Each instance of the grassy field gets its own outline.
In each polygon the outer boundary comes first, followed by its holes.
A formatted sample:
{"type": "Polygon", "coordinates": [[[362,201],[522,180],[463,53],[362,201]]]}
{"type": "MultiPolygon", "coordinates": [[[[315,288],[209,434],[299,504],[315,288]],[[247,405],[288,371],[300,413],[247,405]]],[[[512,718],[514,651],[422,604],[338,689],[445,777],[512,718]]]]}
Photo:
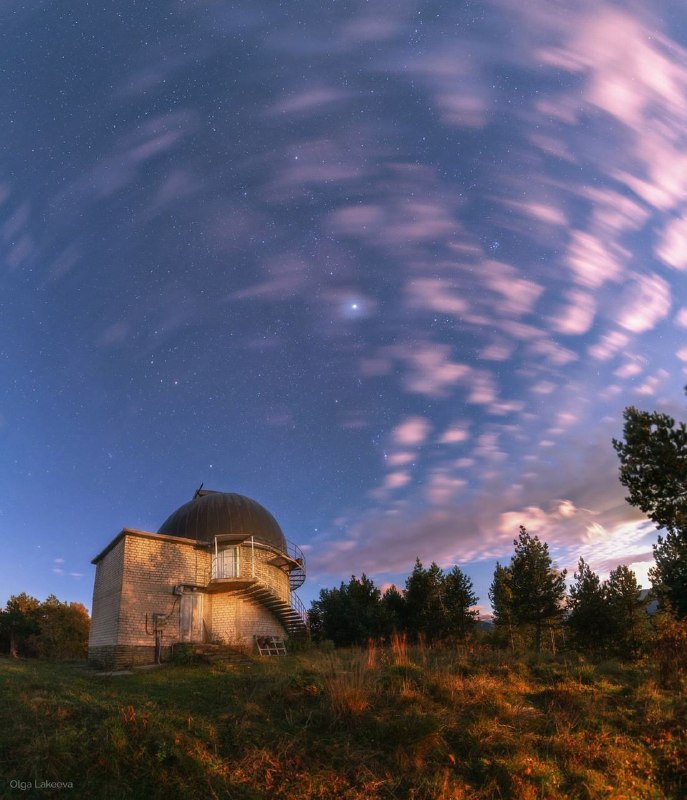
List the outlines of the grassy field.
{"type": "Polygon", "coordinates": [[[592,665],[564,659],[537,663],[487,651],[475,655],[446,650],[373,651],[322,652],[315,650],[282,658],[264,659],[244,667],[186,665],[116,677],[97,676],[78,666],[0,659],[0,797],[135,798],[256,798],[316,798],[338,800],[489,798],[638,798],[687,798],[687,699],[683,688],[661,689],[648,663],[629,667],[613,662],[592,665]],[[71,788],[50,787],[50,782],[73,783],[71,788]]]}

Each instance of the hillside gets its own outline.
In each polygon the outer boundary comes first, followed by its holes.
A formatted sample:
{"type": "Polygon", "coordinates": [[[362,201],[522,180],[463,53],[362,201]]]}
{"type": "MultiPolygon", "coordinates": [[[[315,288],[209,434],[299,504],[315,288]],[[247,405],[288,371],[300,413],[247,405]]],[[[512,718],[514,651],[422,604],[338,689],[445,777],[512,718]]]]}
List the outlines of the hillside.
{"type": "Polygon", "coordinates": [[[0,659],[0,793],[3,797],[136,798],[274,798],[336,800],[539,798],[679,798],[687,792],[687,739],[684,731],[687,707],[684,693],[660,688],[649,664],[626,666],[613,662],[593,665],[559,661],[528,662],[489,652],[375,650],[367,651],[310,652],[238,666],[185,665],[114,677],[93,674],[78,666],[0,659]],[[44,785],[50,782],[73,782],[68,791],[44,785]]]}

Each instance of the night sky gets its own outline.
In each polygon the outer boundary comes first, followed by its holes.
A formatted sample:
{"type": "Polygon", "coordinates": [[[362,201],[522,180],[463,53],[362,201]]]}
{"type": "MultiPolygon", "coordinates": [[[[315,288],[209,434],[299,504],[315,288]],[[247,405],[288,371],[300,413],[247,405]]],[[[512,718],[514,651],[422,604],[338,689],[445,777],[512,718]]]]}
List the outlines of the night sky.
{"type": "Polygon", "coordinates": [[[309,558],[303,600],[363,570],[379,585],[405,580],[417,556],[445,567],[457,563],[471,576],[484,606],[496,559],[508,562],[520,523],[549,543],[558,566],[573,568],[581,554],[603,575],[620,563],[630,564],[645,587],[655,529],[625,501],[611,439],[622,432],[622,409],[629,404],[682,416],[687,368],[687,20],[683,0],[540,0],[301,2],[196,0],[75,3],[3,0],[0,14],[0,604],[19,591],[91,604],[94,556],[125,526],[153,531],[200,486],[249,495],[268,507],[309,558]]]}

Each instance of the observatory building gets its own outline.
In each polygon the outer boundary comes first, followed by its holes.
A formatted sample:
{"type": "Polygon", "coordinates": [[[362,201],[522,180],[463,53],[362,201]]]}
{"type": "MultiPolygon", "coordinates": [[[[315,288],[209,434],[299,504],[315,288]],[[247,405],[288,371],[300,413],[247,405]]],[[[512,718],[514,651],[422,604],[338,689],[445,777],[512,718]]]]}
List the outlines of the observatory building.
{"type": "Polygon", "coordinates": [[[251,648],[271,637],[283,638],[307,634],[307,612],[294,590],[305,581],[305,560],[301,549],[287,541],[276,519],[259,503],[242,495],[205,490],[201,486],[192,499],[169,516],[156,533],[124,528],[92,562],[96,566],[88,660],[95,666],[111,670],[169,659],[175,647],[182,643],[228,644],[251,648]]]}

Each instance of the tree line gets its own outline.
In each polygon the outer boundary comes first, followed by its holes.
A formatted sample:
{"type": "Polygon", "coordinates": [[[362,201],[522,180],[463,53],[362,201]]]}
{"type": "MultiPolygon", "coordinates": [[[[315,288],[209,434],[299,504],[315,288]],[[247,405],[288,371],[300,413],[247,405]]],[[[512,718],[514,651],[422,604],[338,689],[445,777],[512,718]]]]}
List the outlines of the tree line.
{"type": "MultiPolygon", "coordinates": [[[[510,647],[557,648],[557,642],[566,642],[587,652],[638,655],[656,633],[687,651],[687,426],[660,412],[645,412],[629,406],[624,412],[623,440],[612,440],[620,461],[620,480],[629,490],[628,502],[640,508],[663,531],[653,548],[655,563],[649,572],[652,588],[649,598],[642,595],[634,573],[627,566],[618,566],[604,582],[581,557],[570,588],[566,590],[566,572],[554,568],[547,544],[521,526],[509,565],[496,564],[489,595],[494,614],[494,641],[510,647]],[[661,614],[655,615],[653,630],[646,610],[650,598],[656,599],[661,614]]],[[[323,589],[308,614],[314,640],[330,639],[338,646],[354,645],[400,633],[430,641],[465,641],[473,635],[478,624],[477,597],[471,580],[457,565],[445,572],[434,562],[426,568],[418,559],[402,590],[392,586],[382,592],[365,573],[333,589],[323,589]]],[[[86,608],[80,603],[64,603],[51,594],[43,603],[25,593],[11,597],[0,613],[0,653],[58,659],[78,659],[86,656],[90,621],[86,608]]]]}
{"type": "MultiPolygon", "coordinates": [[[[645,412],[629,406],[624,412],[623,440],[612,440],[620,461],[620,482],[630,490],[626,501],[642,510],[665,534],[659,534],[653,548],[655,563],[649,572],[652,588],[650,594],[642,593],[633,570],[620,564],[604,582],[581,557],[570,588],[566,588],[566,571],[554,569],[547,544],[522,527],[514,543],[514,552],[508,565],[497,563],[488,595],[493,608],[494,640],[512,648],[526,646],[540,652],[545,645],[555,650],[557,640],[591,653],[636,656],[657,636],[687,650],[687,425],[661,412],[645,412]],[[651,623],[647,606],[655,599],[659,610],[651,623]]],[[[323,589],[309,612],[314,639],[330,639],[337,645],[363,644],[368,638],[384,637],[396,632],[433,641],[467,639],[474,633],[478,619],[474,606],[479,602],[470,579],[457,565],[446,573],[434,562],[426,569],[418,559],[402,590],[392,586],[383,593],[365,574],[333,589],[323,589]]]]}
{"type": "Polygon", "coordinates": [[[86,658],[87,654],[90,619],[87,609],[82,603],[60,601],[55,595],[51,595],[42,602],[24,592],[10,597],[4,609],[0,610],[0,651],[14,657],[37,657],[56,660],[76,660],[86,658]]]}
{"type": "MultiPolygon", "coordinates": [[[[496,564],[489,595],[493,610],[493,627],[489,635],[492,643],[516,650],[531,649],[538,653],[545,649],[556,650],[561,643],[592,653],[637,656],[650,640],[652,633],[647,607],[650,598],[642,596],[634,571],[621,564],[603,582],[581,558],[569,592],[566,588],[566,571],[554,568],[547,544],[521,526],[518,537],[514,541],[514,552],[508,565],[496,564]]],[[[426,569],[418,559],[402,590],[393,586],[382,592],[368,576],[354,577],[333,589],[323,589],[310,610],[311,631],[316,640],[329,639],[337,646],[363,645],[370,638],[384,638],[396,633],[403,633],[416,640],[421,637],[428,642],[465,642],[473,637],[478,621],[477,598],[471,579],[456,565],[446,573],[434,562],[426,569]]]]}

